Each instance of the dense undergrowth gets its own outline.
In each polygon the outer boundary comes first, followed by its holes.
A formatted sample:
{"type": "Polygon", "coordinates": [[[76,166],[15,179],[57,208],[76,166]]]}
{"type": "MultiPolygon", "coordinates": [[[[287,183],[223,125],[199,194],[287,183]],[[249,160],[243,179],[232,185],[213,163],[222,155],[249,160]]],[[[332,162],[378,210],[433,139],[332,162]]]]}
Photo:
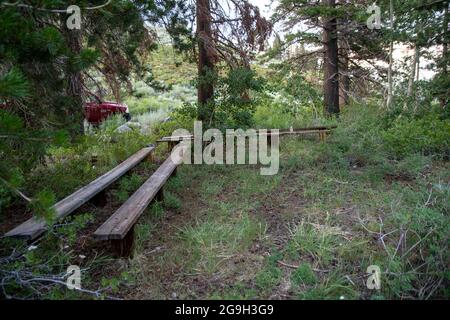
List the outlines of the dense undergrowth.
{"type": "MultiPolygon", "coordinates": [[[[448,240],[449,210],[448,201],[450,194],[448,165],[450,130],[448,119],[437,108],[421,115],[399,116],[370,105],[355,105],[346,109],[338,120],[321,119],[308,112],[293,114],[283,110],[283,104],[266,98],[256,109],[252,122],[256,127],[281,128],[320,124],[339,124],[325,144],[288,138],[281,143],[281,174],[266,180],[256,175],[254,169],[242,167],[186,168],[172,184],[164,203],[152,206],[138,227],[136,256],[140,257],[151,234],[163,232],[155,228],[167,212],[182,212],[184,207],[180,197],[191,180],[208,181],[208,175],[233,176],[238,180],[221,178],[205,186],[202,194],[212,214],[205,220],[199,220],[182,231],[178,257],[171,257],[177,261],[183,256],[183,268],[207,274],[220,273],[221,259],[247,250],[256,243],[268,249],[270,256],[249,269],[259,270],[247,279],[233,284],[243,290],[213,288],[205,297],[228,297],[251,298],[274,297],[282,285],[289,283],[288,296],[294,298],[448,298],[448,240]],[[287,226],[289,240],[281,245],[274,244],[268,231],[271,222],[250,213],[252,208],[258,212],[262,199],[251,202],[252,195],[266,195],[285,184],[301,191],[302,209],[288,213],[282,223],[287,226]],[[381,266],[383,274],[381,291],[375,294],[364,289],[366,267],[373,264],[381,266]],[[208,201],[228,188],[240,188],[240,192],[227,199],[222,208],[208,201]],[[283,261],[291,267],[283,267],[278,261],[283,261]],[[183,252],[192,252],[187,260],[183,252]],[[223,252],[218,261],[217,252],[223,252]],[[225,212],[217,216],[217,210],[225,212]]],[[[140,260],[123,261],[115,259],[102,248],[93,244],[95,254],[87,254],[78,250],[80,238],[88,242],[86,233],[101,221],[95,219],[98,207],[82,208],[79,213],[57,225],[37,243],[27,246],[19,241],[1,239],[1,266],[3,295],[7,297],[28,298],[36,297],[57,298],[92,297],[98,298],[118,297],[143,274],[135,270],[140,260]],[[72,263],[82,265],[85,292],[68,291],[64,286],[65,268],[72,263]]],[[[121,119],[111,119],[99,129],[72,144],[48,148],[46,155],[24,179],[22,191],[33,194],[46,189],[51,196],[48,201],[59,200],[119,163],[142,147],[180,127],[190,128],[193,117],[176,111],[170,120],[153,126],[152,134],[144,133],[137,127],[127,134],[114,131],[121,119]]],[[[109,193],[117,207],[143,182],[142,174],[131,174],[120,181],[109,193]]],[[[32,208],[6,189],[2,189],[1,218],[3,224],[17,210],[31,213],[32,208]]],[[[144,164],[143,172],[149,174],[154,167],[144,164]]],[[[165,150],[158,148],[158,155],[162,158],[165,150]]]]}

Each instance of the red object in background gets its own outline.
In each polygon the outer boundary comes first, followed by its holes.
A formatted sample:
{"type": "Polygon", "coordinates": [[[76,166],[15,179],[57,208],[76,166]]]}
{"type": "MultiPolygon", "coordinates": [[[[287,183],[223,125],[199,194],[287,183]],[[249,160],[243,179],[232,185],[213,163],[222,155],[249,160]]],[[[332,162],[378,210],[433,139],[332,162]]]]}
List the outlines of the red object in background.
{"type": "Polygon", "coordinates": [[[97,102],[89,102],[85,104],[84,109],[84,114],[86,119],[90,124],[94,125],[98,125],[108,117],[114,114],[122,114],[127,121],[131,119],[128,108],[126,105],[114,102],[103,101],[95,95],[97,102]]]}
{"type": "MultiPolygon", "coordinates": [[[[85,104],[84,109],[84,115],[86,120],[91,124],[97,126],[109,116],[115,114],[123,114],[124,117],[128,122],[131,118],[128,107],[124,104],[117,103],[115,102],[103,101],[99,98],[94,95],[96,102],[89,102],[85,104]]],[[[0,109],[5,109],[8,107],[8,103],[0,103],[0,109]]]]}

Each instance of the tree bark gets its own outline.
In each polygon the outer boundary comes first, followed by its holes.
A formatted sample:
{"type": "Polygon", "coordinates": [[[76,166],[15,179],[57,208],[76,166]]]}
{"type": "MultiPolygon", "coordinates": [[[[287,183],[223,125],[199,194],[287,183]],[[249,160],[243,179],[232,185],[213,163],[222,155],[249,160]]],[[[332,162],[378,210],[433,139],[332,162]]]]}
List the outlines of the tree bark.
{"type": "Polygon", "coordinates": [[[410,76],[409,76],[407,92],[407,99],[404,104],[404,109],[406,110],[408,106],[408,103],[413,94],[414,81],[416,74],[416,67],[418,63],[419,55],[419,49],[416,43],[414,47],[414,52],[411,63],[410,76]]]}
{"type": "MultiPolygon", "coordinates": [[[[448,42],[449,38],[448,33],[448,26],[449,22],[448,13],[449,3],[445,4],[444,13],[443,30],[442,43],[443,47],[442,56],[442,71],[443,79],[447,79],[448,75],[448,42]]],[[[440,104],[442,108],[446,107],[448,103],[448,97],[444,94],[440,99],[440,104]]]]}
{"type": "Polygon", "coordinates": [[[349,105],[349,100],[350,80],[348,72],[349,72],[349,57],[348,59],[349,50],[347,41],[343,39],[339,41],[340,48],[339,49],[340,64],[339,65],[339,109],[342,110],[344,106],[349,105]]]}
{"type": "Polygon", "coordinates": [[[408,85],[408,89],[407,94],[406,92],[408,98],[412,96],[413,92],[414,83],[414,79],[416,76],[416,66],[418,65],[419,59],[419,49],[416,44],[414,47],[414,54],[411,63],[411,72],[409,76],[408,85]]]}
{"type": "Polygon", "coordinates": [[[197,26],[198,48],[198,73],[199,81],[197,90],[198,96],[198,103],[199,111],[198,116],[199,120],[205,121],[210,120],[213,112],[212,108],[214,93],[214,85],[210,78],[211,74],[214,70],[214,63],[208,53],[208,45],[207,41],[212,41],[211,21],[210,4],[209,0],[197,0],[197,26]]]}
{"type": "MultiPolygon", "coordinates": [[[[324,112],[326,116],[339,115],[339,87],[338,50],[337,27],[337,21],[336,17],[325,17],[323,27],[324,57],[324,112]]],[[[323,3],[332,8],[336,6],[336,0],[323,0],[323,3]]]]}
{"type": "MultiPolygon", "coordinates": [[[[66,124],[66,128],[72,137],[82,134],[84,129],[83,123],[84,119],[83,112],[83,79],[81,70],[74,70],[73,67],[69,67],[67,71],[67,83],[65,92],[68,98],[69,107],[65,111],[65,117],[64,121],[66,124]]],[[[66,43],[71,52],[75,56],[80,54],[82,48],[81,39],[81,30],[68,30],[65,25],[65,20],[63,20],[63,27],[66,43]]]]}
{"type": "MultiPolygon", "coordinates": [[[[393,63],[393,40],[392,37],[390,41],[389,58],[388,79],[388,93],[386,105],[388,109],[392,106],[393,92],[393,75],[392,77],[393,69],[392,71],[393,63]]],[[[394,23],[393,20],[393,0],[390,0],[390,7],[389,5],[390,11],[390,23],[391,31],[393,32],[394,23]]]]}

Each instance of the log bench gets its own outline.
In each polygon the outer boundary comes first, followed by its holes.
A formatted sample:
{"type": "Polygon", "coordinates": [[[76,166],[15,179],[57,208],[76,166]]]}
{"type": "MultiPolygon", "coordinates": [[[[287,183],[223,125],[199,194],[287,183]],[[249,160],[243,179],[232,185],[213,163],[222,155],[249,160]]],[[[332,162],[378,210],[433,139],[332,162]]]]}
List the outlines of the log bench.
{"type": "MultiPolygon", "coordinates": [[[[151,160],[154,145],[150,145],[137,152],[114,168],[93,181],[57,203],[52,207],[55,211],[55,217],[56,221],[61,220],[73,212],[87,202],[102,194],[105,190],[108,187],[146,158],[151,160]]],[[[48,225],[45,220],[35,217],[33,217],[18,226],[5,234],[6,237],[13,237],[25,239],[29,241],[35,240],[47,230],[48,225]]]]}
{"type": "Polygon", "coordinates": [[[322,129],[318,130],[310,130],[292,131],[288,131],[280,132],[279,134],[280,136],[287,135],[295,135],[314,134],[318,134],[319,136],[320,141],[325,141],[328,135],[331,131],[332,130],[326,129],[322,129]]]}
{"type": "MultiPolygon", "coordinates": [[[[256,130],[258,135],[267,135],[269,144],[271,136],[278,134],[279,136],[290,135],[295,135],[312,134],[316,133],[319,134],[319,139],[324,142],[326,138],[333,128],[334,130],[338,126],[313,126],[313,127],[282,129],[279,129],[277,133],[271,131],[275,129],[268,129],[263,131],[263,133],[261,129],[256,130]]],[[[185,141],[190,141],[194,139],[194,135],[186,135],[182,136],[166,136],[156,141],[159,143],[168,143],[168,150],[171,151],[178,142],[185,141]]]]}
{"type": "Polygon", "coordinates": [[[177,143],[181,142],[182,141],[188,141],[193,140],[193,135],[186,135],[184,136],[170,136],[164,137],[158,140],[157,139],[157,143],[163,143],[167,142],[168,144],[168,151],[171,152],[177,143]]]}
{"type": "MultiPolygon", "coordinates": [[[[179,163],[174,162],[170,155],[164,162],[124,204],[106,221],[95,231],[94,236],[95,240],[110,241],[110,242],[116,254],[123,257],[127,257],[132,254],[134,237],[134,226],[145,210],[154,199],[161,201],[163,200],[163,186],[171,176],[175,176],[177,167],[179,163]]],[[[182,154],[186,146],[181,144],[179,149],[182,154]]]]}

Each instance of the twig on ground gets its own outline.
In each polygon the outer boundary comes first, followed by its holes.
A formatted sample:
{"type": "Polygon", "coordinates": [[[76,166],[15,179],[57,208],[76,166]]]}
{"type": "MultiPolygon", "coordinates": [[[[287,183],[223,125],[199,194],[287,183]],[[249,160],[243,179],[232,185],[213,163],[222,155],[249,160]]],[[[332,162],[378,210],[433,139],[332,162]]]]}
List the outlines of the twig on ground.
{"type": "MultiPolygon", "coordinates": [[[[289,264],[280,260],[278,260],[277,263],[281,265],[289,268],[296,269],[300,266],[298,265],[289,264]]],[[[328,270],[322,269],[312,268],[313,271],[317,272],[321,272],[326,273],[331,271],[332,270],[328,270]]]]}

